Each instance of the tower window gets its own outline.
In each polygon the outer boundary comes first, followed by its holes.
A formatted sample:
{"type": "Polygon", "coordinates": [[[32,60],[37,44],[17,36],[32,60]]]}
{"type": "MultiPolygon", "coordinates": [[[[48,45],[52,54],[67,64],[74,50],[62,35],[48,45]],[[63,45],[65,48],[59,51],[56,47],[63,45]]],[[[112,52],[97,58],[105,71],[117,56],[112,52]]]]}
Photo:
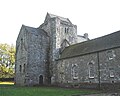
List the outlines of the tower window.
{"type": "Polygon", "coordinates": [[[59,32],[59,28],[57,28],[58,33],[59,32]]]}
{"type": "Polygon", "coordinates": [[[67,33],[67,28],[65,28],[65,33],[67,33]]]}
{"type": "Polygon", "coordinates": [[[22,69],[22,66],[20,64],[20,69],[19,69],[21,73],[22,69]]]}
{"type": "Polygon", "coordinates": [[[24,63],[23,72],[25,72],[25,65],[24,63]]]}
{"type": "Polygon", "coordinates": [[[21,44],[23,44],[23,38],[21,38],[21,44]]]}
{"type": "Polygon", "coordinates": [[[23,51],[23,38],[21,38],[21,48],[23,51]]]}
{"type": "Polygon", "coordinates": [[[69,29],[68,27],[67,30],[67,34],[69,30],[69,29]]]}
{"type": "Polygon", "coordinates": [[[65,28],[65,33],[68,33],[69,29],[70,28],[65,28]]]}

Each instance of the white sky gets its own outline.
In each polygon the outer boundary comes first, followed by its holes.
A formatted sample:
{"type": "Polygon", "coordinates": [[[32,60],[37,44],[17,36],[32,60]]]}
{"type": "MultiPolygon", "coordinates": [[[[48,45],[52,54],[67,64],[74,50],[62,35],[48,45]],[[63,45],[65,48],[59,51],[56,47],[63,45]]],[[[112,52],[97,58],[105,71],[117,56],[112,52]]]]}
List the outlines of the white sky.
{"type": "Polygon", "coordinates": [[[41,24],[42,24],[44,20],[47,13],[47,12],[67,18],[69,18],[73,24],[77,25],[78,30],[78,34],[83,35],[84,33],[88,33],[90,39],[102,36],[116,31],[120,30],[120,0],[0,0],[0,43],[4,43],[13,44],[15,45],[16,39],[22,25],[22,24],[33,27],[37,27],[41,24]]]}

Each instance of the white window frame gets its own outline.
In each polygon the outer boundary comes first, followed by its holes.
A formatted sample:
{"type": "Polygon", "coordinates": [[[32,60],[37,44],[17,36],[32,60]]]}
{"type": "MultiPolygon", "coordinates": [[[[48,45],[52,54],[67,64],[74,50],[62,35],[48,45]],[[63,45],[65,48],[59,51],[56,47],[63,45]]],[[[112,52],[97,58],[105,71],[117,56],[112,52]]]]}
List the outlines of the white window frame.
{"type": "Polygon", "coordinates": [[[78,78],[78,71],[74,71],[77,69],[74,68],[78,68],[78,65],[76,64],[72,64],[72,70],[73,80],[77,80],[78,78]]]}
{"type": "Polygon", "coordinates": [[[115,58],[116,57],[115,52],[114,50],[108,50],[107,52],[108,56],[108,60],[111,60],[115,58]]]}
{"type": "Polygon", "coordinates": [[[109,71],[110,73],[110,77],[113,78],[114,78],[114,73],[115,73],[113,68],[111,69],[110,67],[109,71]]]}
{"type": "Polygon", "coordinates": [[[94,63],[93,62],[89,62],[88,65],[89,77],[89,78],[94,79],[95,78],[95,74],[92,74],[91,76],[91,67],[94,68],[92,70],[95,71],[94,63]],[[93,66],[91,66],[91,65],[92,65],[93,66]],[[92,75],[93,75],[93,76],[92,77],[92,75]]]}

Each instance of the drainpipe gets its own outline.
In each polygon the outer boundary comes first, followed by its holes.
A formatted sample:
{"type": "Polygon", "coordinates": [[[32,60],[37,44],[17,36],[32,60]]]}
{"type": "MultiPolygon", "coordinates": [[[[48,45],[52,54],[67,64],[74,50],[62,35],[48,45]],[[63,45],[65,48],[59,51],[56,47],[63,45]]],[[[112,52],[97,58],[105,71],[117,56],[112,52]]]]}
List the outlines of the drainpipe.
{"type": "Polygon", "coordinates": [[[98,64],[98,75],[99,87],[99,91],[101,87],[101,83],[100,78],[101,80],[100,75],[100,67],[99,56],[99,52],[97,52],[98,64]]]}

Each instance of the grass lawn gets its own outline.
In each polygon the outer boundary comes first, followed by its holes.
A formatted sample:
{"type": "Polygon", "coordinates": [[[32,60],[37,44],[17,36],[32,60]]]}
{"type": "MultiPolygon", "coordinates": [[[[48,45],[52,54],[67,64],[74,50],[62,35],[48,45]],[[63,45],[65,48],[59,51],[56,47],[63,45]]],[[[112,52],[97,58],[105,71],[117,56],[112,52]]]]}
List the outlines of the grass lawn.
{"type": "Polygon", "coordinates": [[[92,94],[101,93],[98,91],[94,90],[90,90],[76,89],[70,89],[62,88],[48,87],[18,87],[11,84],[0,84],[0,96],[70,96],[74,94],[77,94],[75,95],[80,94],[78,95],[83,94],[92,94]]]}

